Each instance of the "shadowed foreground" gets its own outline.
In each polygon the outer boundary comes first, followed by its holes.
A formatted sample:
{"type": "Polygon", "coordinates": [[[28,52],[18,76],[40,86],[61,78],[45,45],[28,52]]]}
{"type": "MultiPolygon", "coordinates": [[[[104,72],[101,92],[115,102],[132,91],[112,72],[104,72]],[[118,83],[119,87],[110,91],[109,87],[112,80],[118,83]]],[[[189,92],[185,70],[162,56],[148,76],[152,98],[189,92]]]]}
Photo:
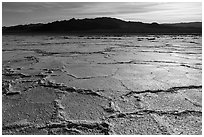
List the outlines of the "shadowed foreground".
{"type": "Polygon", "coordinates": [[[202,49],[201,36],[189,35],[165,35],[131,36],[79,36],[27,36],[5,35],[3,38],[2,57],[3,55],[2,76],[2,112],[3,134],[72,134],[124,134],[122,135],[135,134],[143,135],[186,134],[191,135],[202,134],[202,49]]]}

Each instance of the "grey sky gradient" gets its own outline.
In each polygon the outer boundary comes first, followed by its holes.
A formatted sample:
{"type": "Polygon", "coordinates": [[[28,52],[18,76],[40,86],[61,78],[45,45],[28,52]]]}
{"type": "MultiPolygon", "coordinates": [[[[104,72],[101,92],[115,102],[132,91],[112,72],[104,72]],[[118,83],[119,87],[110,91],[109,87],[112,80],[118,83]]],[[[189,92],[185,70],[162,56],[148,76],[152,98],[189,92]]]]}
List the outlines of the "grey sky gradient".
{"type": "Polygon", "coordinates": [[[202,2],[194,2],[189,3],[189,2],[172,3],[144,2],[104,2],[100,3],[88,2],[87,3],[81,2],[75,2],[77,3],[69,2],[60,2],[56,3],[52,2],[17,2],[19,3],[13,2],[2,2],[2,22],[3,26],[8,26],[20,24],[39,23],[45,23],[54,21],[59,20],[68,20],[71,18],[84,18],[107,17],[112,17],[122,19],[128,21],[154,22],[163,23],[187,22],[202,21],[202,2]]]}

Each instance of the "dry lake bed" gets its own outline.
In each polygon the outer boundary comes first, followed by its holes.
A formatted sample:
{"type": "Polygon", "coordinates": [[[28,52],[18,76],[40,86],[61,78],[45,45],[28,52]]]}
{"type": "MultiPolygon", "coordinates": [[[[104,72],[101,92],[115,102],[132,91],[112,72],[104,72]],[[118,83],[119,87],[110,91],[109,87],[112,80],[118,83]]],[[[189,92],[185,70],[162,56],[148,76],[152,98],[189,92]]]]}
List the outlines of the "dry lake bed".
{"type": "Polygon", "coordinates": [[[54,36],[50,35],[29,36],[3,35],[2,48],[2,133],[12,135],[25,134],[29,135],[34,134],[50,135],[55,134],[77,134],[90,135],[95,134],[152,135],[162,135],[166,134],[179,135],[181,134],[190,135],[202,134],[202,40],[201,36],[195,35],[143,35],[121,36],[62,36],[58,35],[54,36]]]}

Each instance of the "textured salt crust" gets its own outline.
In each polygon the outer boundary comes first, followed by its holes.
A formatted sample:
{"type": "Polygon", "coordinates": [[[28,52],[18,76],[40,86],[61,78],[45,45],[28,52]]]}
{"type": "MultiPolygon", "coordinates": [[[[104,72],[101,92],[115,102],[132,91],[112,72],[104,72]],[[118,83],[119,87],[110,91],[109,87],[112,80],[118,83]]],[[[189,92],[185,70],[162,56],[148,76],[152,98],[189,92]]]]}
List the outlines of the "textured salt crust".
{"type": "Polygon", "coordinates": [[[2,57],[2,95],[2,133],[10,135],[34,134],[38,135],[51,134],[66,134],[70,135],[81,134],[86,135],[97,134],[101,134],[146,135],[169,134],[178,135],[182,134],[195,135],[202,135],[202,49],[202,42],[200,36],[192,36],[166,35],[156,36],[153,35],[149,36],[124,36],[120,37],[92,36],[81,37],[73,36],[3,36],[2,57]]]}

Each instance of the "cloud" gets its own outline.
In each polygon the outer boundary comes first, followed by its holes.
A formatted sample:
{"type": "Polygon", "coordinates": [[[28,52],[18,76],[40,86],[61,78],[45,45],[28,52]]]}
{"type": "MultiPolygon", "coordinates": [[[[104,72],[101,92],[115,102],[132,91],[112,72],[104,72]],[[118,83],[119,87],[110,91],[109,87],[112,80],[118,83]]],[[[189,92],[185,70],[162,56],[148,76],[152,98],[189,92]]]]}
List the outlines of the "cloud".
{"type": "Polygon", "coordinates": [[[101,2],[103,3],[89,3],[85,5],[83,5],[83,7],[68,8],[65,8],[61,10],[65,12],[70,12],[76,14],[83,15],[87,14],[88,15],[103,15],[113,14],[111,15],[118,14],[134,13],[138,13],[151,12],[151,6],[158,5],[155,3],[131,3],[119,2],[115,3],[111,2],[107,3],[101,2]]]}
{"type": "Polygon", "coordinates": [[[3,20],[3,24],[19,24],[24,22],[22,21],[29,22],[47,22],[56,20],[60,20],[69,19],[73,17],[78,18],[100,17],[102,16],[115,17],[120,18],[126,20],[133,20],[138,21],[138,19],[142,19],[139,21],[145,21],[152,22],[151,21],[164,22],[162,21],[169,22],[175,22],[177,18],[177,22],[188,20],[197,21],[201,21],[202,9],[202,4],[197,2],[193,3],[183,2],[178,3],[168,2],[169,3],[161,2],[65,2],[67,3],[61,2],[12,2],[6,3],[8,2],[3,2],[2,6],[3,20]]]}

